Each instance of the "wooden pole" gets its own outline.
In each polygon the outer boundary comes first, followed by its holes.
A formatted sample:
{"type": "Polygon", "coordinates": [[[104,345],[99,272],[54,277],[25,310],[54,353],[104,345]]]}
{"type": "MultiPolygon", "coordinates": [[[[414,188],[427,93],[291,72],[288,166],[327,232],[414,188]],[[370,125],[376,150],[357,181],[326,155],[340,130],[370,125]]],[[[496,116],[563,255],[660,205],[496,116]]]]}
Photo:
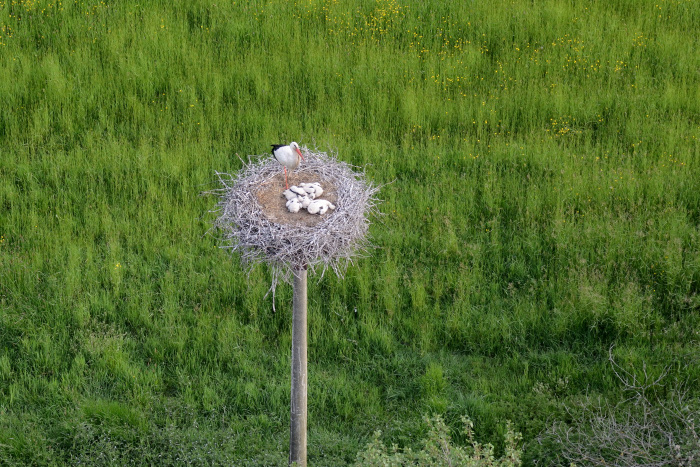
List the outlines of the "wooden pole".
{"type": "Polygon", "coordinates": [[[290,451],[289,464],[296,462],[297,466],[303,467],[307,466],[307,268],[303,268],[294,272],[293,307],[292,350],[291,365],[291,416],[290,439],[290,451]]]}

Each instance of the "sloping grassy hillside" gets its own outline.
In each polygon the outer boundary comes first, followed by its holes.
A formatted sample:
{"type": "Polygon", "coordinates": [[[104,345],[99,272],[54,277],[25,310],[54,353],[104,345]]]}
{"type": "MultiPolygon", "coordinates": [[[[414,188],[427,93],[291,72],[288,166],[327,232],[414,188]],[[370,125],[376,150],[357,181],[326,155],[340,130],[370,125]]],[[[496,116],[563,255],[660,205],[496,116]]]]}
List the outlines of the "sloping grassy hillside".
{"type": "Polygon", "coordinates": [[[526,2],[459,2],[395,0],[216,1],[0,1],[0,464],[136,464],[220,463],[284,465],[288,439],[291,289],[278,287],[274,314],[266,268],[243,271],[208,232],[216,200],[199,194],[216,186],[214,171],[234,172],[241,166],[237,155],[266,154],[271,143],[295,141],[319,150],[337,150],[340,159],[364,167],[370,179],[382,185],[383,214],[370,229],[377,249],[349,269],[345,279],[310,277],[309,460],[313,466],[350,463],[378,428],[389,441],[413,447],[424,433],[422,414],[439,413],[456,429],[463,413],[475,420],[477,439],[498,442],[509,418],[523,434],[528,462],[539,456],[535,436],[587,395],[618,399],[621,387],[607,360],[611,344],[619,363],[657,375],[668,367],[667,380],[687,380],[691,397],[700,397],[700,57],[696,35],[700,27],[700,5],[694,1],[526,2]]]}

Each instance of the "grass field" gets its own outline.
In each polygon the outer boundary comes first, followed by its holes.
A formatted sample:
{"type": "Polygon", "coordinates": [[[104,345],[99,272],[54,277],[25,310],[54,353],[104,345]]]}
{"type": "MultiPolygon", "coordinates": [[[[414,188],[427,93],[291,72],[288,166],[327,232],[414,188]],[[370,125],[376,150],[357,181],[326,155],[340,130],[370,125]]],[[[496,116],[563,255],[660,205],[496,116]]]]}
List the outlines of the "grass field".
{"type": "Polygon", "coordinates": [[[216,1],[0,1],[0,465],[234,463],[238,465],[284,465],[288,452],[291,287],[279,286],[273,314],[269,272],[261,266],[247,273],[208,232],[216,199],[199,193],[217,187],[214,171],[236,172],[242,155],[267,153],[270,143],[297,141],[363,167],[369,179],[381,185],[382,213],[370,230],[376,249],[348,269],[345,279],[309,276],[309,465],[346,465],[380,428],[386,442],[419,448],[425,414],[440,414],[457,431],[462,414],[474,419],[477,439],[499,444],[508,419],[523,434],[526,464],[546,455],[535,439],[553,420],[564,420],[586,396],[618,400],[622,389],[608,362],[609,347],[622,367],[655,375],[667,370],[666,382],[685,381],[692,401],[700,399],[700,13],[697,1],[505,1],[325,0],[216,1]]]}

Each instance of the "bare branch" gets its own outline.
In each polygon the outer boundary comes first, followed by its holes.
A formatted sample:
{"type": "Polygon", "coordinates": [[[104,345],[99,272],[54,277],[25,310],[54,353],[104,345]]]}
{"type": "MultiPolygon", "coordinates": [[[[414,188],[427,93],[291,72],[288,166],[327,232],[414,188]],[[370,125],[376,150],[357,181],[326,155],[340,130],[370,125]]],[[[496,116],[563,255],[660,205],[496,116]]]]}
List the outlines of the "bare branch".
{"type": "Polygon", "coordinates": [[[578,409],[566,408],[573,421],[569,423],[556,422],[537,439],[541,442],[552,441],[561,449],[560,458],[577,465],[632,466],[660,467],[665,466],[694,466],[700,459],[700,441],[695,423],[697,415],[697,402],[687,398],[687,392],[681,384],[670,389],[671,396],[667,401],[651,396],[651,388],[660,385],[669,372],[667,367],[655,378],[648,372],[645,362],[640,370],[626,370],[614,360],[611,347],[609,351],[609,359],[614,373],[622,384],[624,392],[633,393],[632,397],[614,403],[604,400],[587,400],[578,409]]]}

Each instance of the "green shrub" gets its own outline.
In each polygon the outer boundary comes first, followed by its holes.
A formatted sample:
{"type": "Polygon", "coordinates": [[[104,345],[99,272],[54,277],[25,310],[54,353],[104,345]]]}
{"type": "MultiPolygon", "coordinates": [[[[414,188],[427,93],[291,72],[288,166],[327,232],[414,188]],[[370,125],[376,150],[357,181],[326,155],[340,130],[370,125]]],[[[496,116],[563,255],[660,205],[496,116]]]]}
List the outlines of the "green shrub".
{"type": "Polygon", "coordinates": [[[509,421],[505,438],[505,452],[502,458],[495,458],[494,447],[491,443],[483,445],[474,439],[473,422],[468,418],[463,416],[462,420],[464,427],[463,431],[467,438],[468,446],[453,445],[449,433],[449,428],[438,414],[432,418],[424,417],[429,429],[427,438],[424,442],[424,447],[421,451],[415,452],[409,448],[402,449],[393,444],[389,450],[380,439],[381,431],[375,431],[373,440],[367,445],[365,450],[358,453],[355,466],[430,466],[511,467],[520,466],[522,450],[517,446],[522,438],[521,434],[514,432],[509,421]]]}

